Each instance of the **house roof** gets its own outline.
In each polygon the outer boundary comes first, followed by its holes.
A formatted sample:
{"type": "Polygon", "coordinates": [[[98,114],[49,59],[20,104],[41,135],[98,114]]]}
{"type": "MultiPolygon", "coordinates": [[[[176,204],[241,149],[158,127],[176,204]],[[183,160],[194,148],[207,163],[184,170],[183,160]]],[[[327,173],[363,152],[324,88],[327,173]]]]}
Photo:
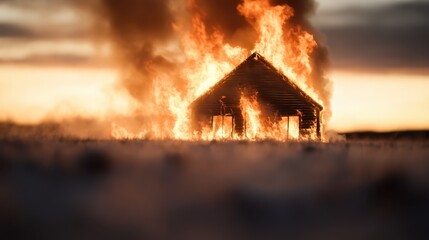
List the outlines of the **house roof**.
{"type": "Polygon", "coordinates": [[[237,91],[249,88],[258,92],[258,96],[265,102],[276,107],[280,111],[284,112],[284,114],[291,114],[292,111],[310,111],[316,109],[320,111],[324,108],[309,96],[294,83],[288,79],[285,75],[280,72],[269,62],[259,54],[255,52],[222,79],[205,93],[194,101],[191,106],[217,107],[219,104],[219,99],[223,96],[228,96],[230,105],[239,102],[237,91]]]}

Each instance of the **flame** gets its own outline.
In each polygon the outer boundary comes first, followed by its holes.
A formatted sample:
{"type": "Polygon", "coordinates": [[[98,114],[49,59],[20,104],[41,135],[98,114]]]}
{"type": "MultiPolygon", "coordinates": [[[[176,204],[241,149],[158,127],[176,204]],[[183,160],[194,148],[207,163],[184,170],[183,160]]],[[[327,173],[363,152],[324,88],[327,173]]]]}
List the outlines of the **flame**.
{"type": "Polygon", "coordinates": [[[111,134],[114,139],[123,140],[141,139],[145,138],[146,134],[146,132],[140,132],[136,134],[131,133],[126,129],[124,127],[120,126],[113,122],[112,123],[111,130],[111,134]]]}
{"type": "Polygon", "coordinates": [[[262,130],[262,126],[260,118],[261,114],[261,110],[259,109],[259,105],[257,101],[256,96],[254,96],[250,99],[243,96],[243,93],[242,96],[240,100],[240,107],[243,114],[244,122],[244,126],[245,128],[244,133],[245,137],[251,140],[255,140],[258,139],[258,135],[259,133],[259,137],[263,137],[260,135],[265,133],[262,130]]]}
{"type": "Polygon", "coordinates": [[[292,8],[288,5],[278,6],[270,6],[269,0],[245,0],[238,8],[239,12],[246,17],[258,32],[259,38],[255,46],[254,51],[258,52],[266,58],[278,69],[289,78],[293,80],[299,87],[305,91],[313,98],[321,102],[318,96],[312,89],[308,87],[306,83],[310,76],[312,71],[310,55],[317,46],[317,44],[313,36],[304,30],[299,26],[293,26],[288,24],[288,20],[292,17],[294,13],[292,8]]]}
{"type": "Polygon", "coordinates": [[[258,102],[256,94],[249,98],[242,94],[240,100],[240,106],[244,120],[244,139],[253,140],[271,139],[279,141],[298,140],[300,136],[299,135],[299,123],[296,121],[290,121],[292,117],[284,117],[279,121],[271,120],[262,120],[262,110],[260,105],[258,102]]]}
{"type": "Polygon", "coordinates": [[[224,43],[224,37],[222,33],[216,31],[212,35],[208,35],[200,15],[193,16],[191,32],[184,37],[183,42],[186,61],[185,68],[182,75],[189,81],[189,95],[191,101],[204,93],[208,90],[227,73],[233,70],[234,67],[247,57],[249,52],[242,48],[229,45],[224,43]]]}
{"type": "MultiPolygon", "coordinates": [[[[297,85],[315,99],[321,101],[315,92],[306,85],[312,71],[310,55],[317,46],[314,37],[299,26],[292,25],[288,22],[294,13],[293,9],[287,5],[277,6],[271,6],[269,0],[244,0],[237,8],[240,14],[244,16],[257,32],[258,38],[253,49],[247,49],[237,46],[233,46],[225,42],[223,33],[218,30],[209,35],[202,19],[202,15],[198,13],[193,15],[189,29],[179,22],[171,24],[181,38],[179,46],[183,55],[182,64],[179,73],[180,78],[186,80],[186,89],[181,89],[175,86],[170,74],[160,71],[155,73],[154,79],[152,102],[144,106],[145,112],[148,112],[150,120],[146,123],[146,131],[136,134],[129,133],[125,128],[112,124],[112,137],[116,139],[142,138],[192,140],[231,139],[245,139],[254,140],[270,138],[270,139],[283,140],[291,138],[298,139],[300,134],[289,134],[291,126],[289,117],[286,123],[282,121],[267,122],[262,119],[261,110],[255,98],[241,98],[241,106],[246,123],[246,129],[244,137],[226,133],[223,125],[220,129],[217,116],[211,127],[204,128],[200,134],[193,132],[190,126],[190,118],[189,105],[197,98],[206,92],[247,57],[252,52],[257,51],[297,85]],[[285,128],[287,133],[285,138],[285,128]]],[[[190,4],[194,4],[191,0],[190,4]]]]}

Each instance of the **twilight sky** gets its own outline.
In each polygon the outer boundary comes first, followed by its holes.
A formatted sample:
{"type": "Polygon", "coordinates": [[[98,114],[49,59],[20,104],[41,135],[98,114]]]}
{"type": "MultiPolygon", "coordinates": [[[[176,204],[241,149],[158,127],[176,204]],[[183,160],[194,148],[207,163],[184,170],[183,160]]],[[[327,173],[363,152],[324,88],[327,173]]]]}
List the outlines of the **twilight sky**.
{"type": "MultiPolygon", "coordinates": [[[[332,103],[333,116],[328,128],[338,131],[371,130],[429,129],[429,41],[429,1],[405,0],[341,0],[320,0],[318,4],[318,10],[311,20],[314,25],[321,33],[320,37],[327,43],[331,60],[331,77],[334,87],[332,103]]],[[[125,91],[119,91],[116,82],[118,72],[108,43],[97,39],[97,33],[90,31],[91,16],[76,10],[77,6],[69,0],[0,0],[0,121],[10,120],[25,123],[36,123],[43,120],[77,116],[90,117],[107,117],[111,114],[126,114],[132,111],[133,103],[125,91]]]]}
{"type": "Polygon", "coordinates": [[[320,11],[313,17],[312,21],[325,36],[330,52],[332,64],[332,78],[334,82],[333,109],[334,115],[330,124],[331,128],[344,131],[368,129],[372,130],[421,129],[429,127],[429,53],[427,45],[429,41],[429,1],[409,1],[340,1],[320,1],[320,11]]]}

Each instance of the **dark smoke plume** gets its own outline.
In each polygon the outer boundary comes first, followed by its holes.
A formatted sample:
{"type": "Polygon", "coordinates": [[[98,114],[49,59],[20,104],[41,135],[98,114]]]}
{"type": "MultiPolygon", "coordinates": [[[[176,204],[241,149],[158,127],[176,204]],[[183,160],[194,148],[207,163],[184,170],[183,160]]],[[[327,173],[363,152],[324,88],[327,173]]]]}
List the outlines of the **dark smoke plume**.
{"type": "MultiPolygon", "coordinates": [[[[243,0],[220,0],[216,1],[208,0],[194,0],[194,5],[191,6],[189,10],[193,13],[197,13],[202,15],[202,18],[206,26],[209,33],[219,30],[225,34],[225,38],[227,42],[233,45],[238,45],[247,48],[252,48],[257,36],[255,30],[250,26],[248,22],[237,10],[237,6],[243,2],[243,0]]],[[[315,11],[316,3],[312,0],[271,0],[271,4],[276,5],[282,5],[286,4],[290,6],[294,9],[295,14],[290,20],[291,23],[303,26],[305,30],[313,30],[307,20],[308,15],[310,15],[315,11]]]]}
{"type": "Polygon", "coordinates": [[[117,57],[124,70],[122,80],[123,84],[134,98],[143,101],[150,96],[147,94],[150,89],[154,77],[158,71],[171,71],[176,66],[162,55],[155,53],[156,46],[166,45],[170,39],[174,39],[173,23],[175,19],[174,13],[169,6],[171,1],[165,0],[123,0],[119,1],[113,0],[99,0],[91,7],[95,7],[97,15],[95,19],[95,26],[101,28],[110,40],[112,40],[117,57]]]}

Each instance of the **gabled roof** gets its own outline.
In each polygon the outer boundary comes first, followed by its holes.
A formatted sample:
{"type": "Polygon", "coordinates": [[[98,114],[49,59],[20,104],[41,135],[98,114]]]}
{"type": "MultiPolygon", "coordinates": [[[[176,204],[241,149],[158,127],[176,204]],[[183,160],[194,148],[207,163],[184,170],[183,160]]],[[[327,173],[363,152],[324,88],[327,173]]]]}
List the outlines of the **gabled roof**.
{"type": "Polygon", "coordinates": [[[249,87],[255,89],[260,97],[266,101],[274,105],[291,107],[298,109],[305,108],[307,109],[311,106],[319,111],[324,110],[322,106],[309,96],[294,83],[288,79],[285,75],[280,72],[269,62],[259,54],[255,52],[222,79],[205,93],[194,101],[191,106],[204,104],[203,105],[217,104],[221,96],[227,91],[231,91],[231,88],[249,87]]]}

